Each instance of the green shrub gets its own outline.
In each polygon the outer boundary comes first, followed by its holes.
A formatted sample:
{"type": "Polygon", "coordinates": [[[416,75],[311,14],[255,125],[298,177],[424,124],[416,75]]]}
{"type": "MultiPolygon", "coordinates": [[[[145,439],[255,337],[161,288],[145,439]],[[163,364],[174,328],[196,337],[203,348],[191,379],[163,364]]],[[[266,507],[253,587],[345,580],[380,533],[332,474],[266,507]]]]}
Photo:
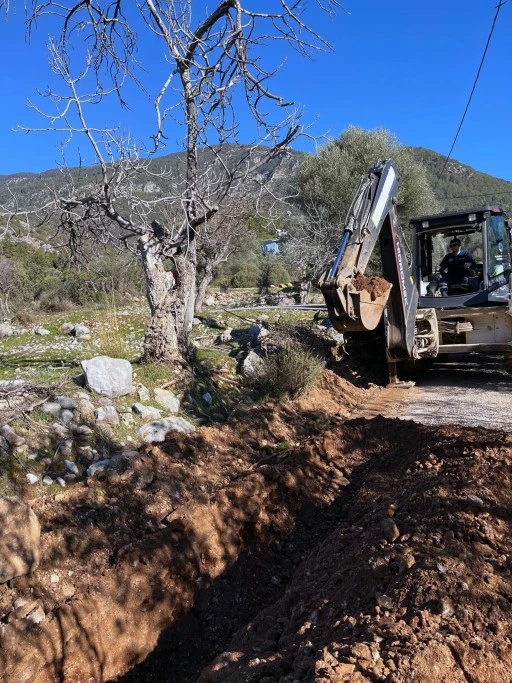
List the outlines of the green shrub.
{"type": "Polygon", "coordinates": [[[318,380],[323,370],[323,362],[309,350],[292,340],[286,340],[281,344],[268,350],[268,354],[255,369],[255,373],[249,380],[250,384],[259,392],[264,395],[279,398],[287,396],[295,399],[302,394],[318,380]]]}
{"type": "Polygon", "coordinates": [[[47,313],[62,313],[67,312],[73,309],[73,303],[69,299],[61,297],[56,292],[50,292],[42,296],[39,301],[40,310],[47,313]]]}
{"type": "Polygon", "coordinates": [[[269,285],[277,285],[287,283],[292,279],[288,271],[281,263],[277,262],[271,266],[269,274],[269,285]]]}
{"type": "Polygon", "coordinates": [[[291,278],[290,274],[284,266],[282,261],[279,256],[271,255],[263,257],[259,286],[265,288],[273,285],[277,285],[289,282],[291,278]]]}
{"type": "Polygon", "coordinates": [[[257,287],[260,279],[260,270],[255,266],[249,264],[243,267],[235,273],[231,279],[231,285],[234,287],[257,287]]]}

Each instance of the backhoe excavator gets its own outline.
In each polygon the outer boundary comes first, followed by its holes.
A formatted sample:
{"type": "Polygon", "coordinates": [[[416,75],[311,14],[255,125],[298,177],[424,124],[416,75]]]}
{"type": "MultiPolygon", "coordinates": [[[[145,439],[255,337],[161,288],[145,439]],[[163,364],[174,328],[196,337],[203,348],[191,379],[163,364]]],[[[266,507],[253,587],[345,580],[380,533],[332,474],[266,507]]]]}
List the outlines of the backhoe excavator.
{"type": "Polygon", "coordinates": [[[504,355],[508,371],[512,372],[512,280],[509,225],[504,210],[490,206],[463,211],[424,216],[411,220],[413,250],[411,254],[397,218],[396,205],[399,176],[393,160],[383,160],[374,165],[362,180],[348,212],[340,246],[331,268],[318,281],[333,325],[339,332],[373,330],[383,321],[386,340],[390,382],[397,382],[401,364],[418,363],[445,354],[480,352],[504,355]],[[461,282],[449,284],[443,294],[429,292],[429,285],[442,258],[448,251],[448,243],[459,239],[472,255],[474,267],[461,282]],[[364,272],[378,240],[382,265],[382,278],[367,278],[364,272]]]}

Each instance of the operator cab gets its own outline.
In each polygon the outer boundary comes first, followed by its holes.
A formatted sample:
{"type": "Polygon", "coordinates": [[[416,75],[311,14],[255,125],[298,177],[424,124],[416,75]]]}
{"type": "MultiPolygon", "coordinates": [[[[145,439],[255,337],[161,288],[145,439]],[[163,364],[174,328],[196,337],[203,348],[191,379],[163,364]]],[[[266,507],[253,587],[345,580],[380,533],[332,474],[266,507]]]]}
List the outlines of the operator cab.
{"type": "Polygon", "coordinates": [[[416,274],[420,298],[419,307],[442,308],[494,304],[504,300],[509,292],[509,283],[511,271],[511,261],[509,228],[506,213],[499,208],[483,207],[483,208],[459,212],[430,215],[411,220],[411,225],[416,246],[415,262],[416,274]],[[440,264],[444,256],[450,253],[450,243],[455,240],[460,240],[462,249],[473,258],[477,265],[465,268],[459,282],[449,281],[447,296],[441,296],[440,291],[429,295],[429,284],[438,272],[440,264]]]}

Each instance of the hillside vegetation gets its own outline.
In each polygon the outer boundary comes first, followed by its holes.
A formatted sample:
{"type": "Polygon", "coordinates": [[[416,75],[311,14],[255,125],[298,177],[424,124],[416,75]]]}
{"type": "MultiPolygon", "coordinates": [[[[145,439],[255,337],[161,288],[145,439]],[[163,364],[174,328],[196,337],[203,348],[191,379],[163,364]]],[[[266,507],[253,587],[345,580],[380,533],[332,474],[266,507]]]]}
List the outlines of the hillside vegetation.
{"type": "Polygon", "coordinates": [[[512,205],[512,183],[478,171],[455,160],[449,160],[441,178],[439,178],[445,163],[445,157],[431,150],[420,147],[410,147],[411,151],[417,160],[425,166],[430,181],[437,197],[442,204],[445,211],[455,211],[467,208],[474,208],[484,205],[498,205],[510,212],[512,205]]]}
{"type": "MultiPolygon", "coordinates": [[[[9,300],[9,312],[15,314],[34,307],[44,311],[66,310],[70,306],[98,304],[112,296],[121,303],[144,293],[142,273],[137,258],[129,254],[122,256],[112,248],[90,245],[88,262],[72,263],[63,252],[54,250],[64,241],[61,237],[51,240],[55,230],[50,220],[26,236],[21,223],[14,220],[8,232],[0,241],[0,277],[6,261],[13,266],[14,281],[9,300]]],[[[480,172],[455,160],[450,160],[438,181],[445,162],[445,157],[427,148],[409,147],[413,157],[424,165],[430,182],[443,210],[456,210],[496,203],[507,210],[512,210],[512,183],[480,172]]],[[[226,287],[262,287],[300,279],[289,258],[284,262],[280,256],[262,256],[262,242],[275,237],[277,228],[286,230],[288,226],[285,212],[278,221],[255,217],[249,221],[248,234],[227,261],[218,267],[215,284],[226,287]]],[[[20,206],[35,207],[43,205],[53,192],[64,194],[69,183],[87,190],[96,173],[95,168],[75,168],[68,171],[53,169],[40,174],[24,173],[0,176],[0,205],[9,206],[15,196],[20,206]]],[[[292,150],[284,160],[275,160],[261,169],[260,183],[270,186],[275,196],[293,196],[296,192],[297,171],[307,155],[292,150]]],[[[176,185],[183,176],[184,164],[183,152],[155,158],[152,162],[152,179],[140,175],[138,191],[144,195],[163,196],[171,190],[158,176],[164,168],[175,168],[176,185]]],[[[225,163],[233,165],[240,163],[244,149],[225,147],[225,163]]],[[[199,162],[204,166],[208,163],[208,153],[204,152],[199,162]]],[[[258,187],[244,189],[249,195],[258,193],[258,187]]]]}

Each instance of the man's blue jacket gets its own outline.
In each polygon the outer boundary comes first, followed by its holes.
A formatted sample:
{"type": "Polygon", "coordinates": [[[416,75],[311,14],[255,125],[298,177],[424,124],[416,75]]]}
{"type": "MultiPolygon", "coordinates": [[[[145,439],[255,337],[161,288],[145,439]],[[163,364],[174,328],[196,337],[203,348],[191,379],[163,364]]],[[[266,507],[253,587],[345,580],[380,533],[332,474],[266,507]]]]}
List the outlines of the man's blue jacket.
{"type": "Polygon", "coordinates": [[[458,254],[449,253],[442,259],[439,270],[445,280],[452,284],[459,284],[464,282],[464,278],[469,276],[468,269],[464,264],[469,263],[471,268],[476,270],[477,264],[471,255],[463,249],[461,249],[458,254]]]}

